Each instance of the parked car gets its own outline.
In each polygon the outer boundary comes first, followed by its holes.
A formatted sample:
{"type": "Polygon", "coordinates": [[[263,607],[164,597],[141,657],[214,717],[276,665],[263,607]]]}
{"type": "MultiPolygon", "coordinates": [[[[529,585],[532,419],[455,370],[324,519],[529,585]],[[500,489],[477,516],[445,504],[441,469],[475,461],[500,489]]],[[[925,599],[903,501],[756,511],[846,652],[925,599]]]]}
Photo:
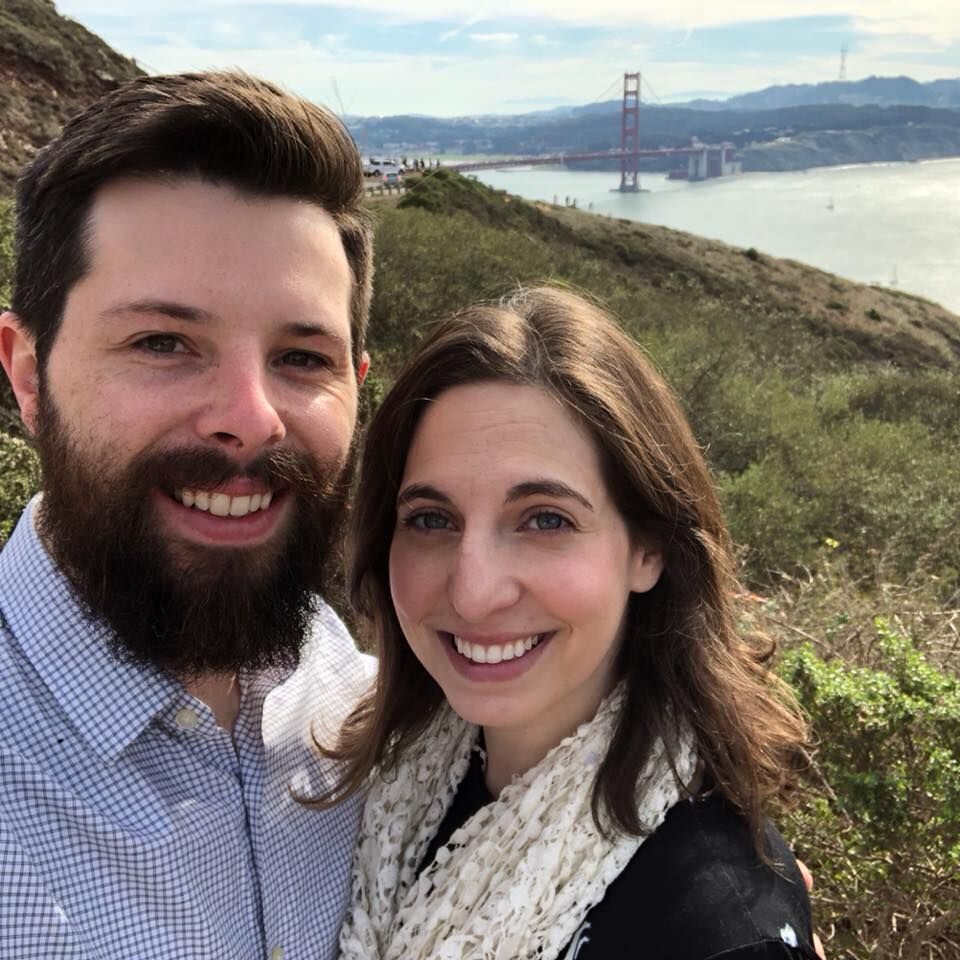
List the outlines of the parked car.
{"type": "Polygon", "coordinates": [[[402,174],[395,170],[388,170],[383,175],[383,181],[385,185],[399,185],[403,180],[402,174]]]}
{"type": "Polygon", "coordinates": [[[369,157],[363,163],[363,175],[370,176],[380,177],[389,172],[397,173],[402,175],[405,171],[403,166],[394,159],[369,157]]]}

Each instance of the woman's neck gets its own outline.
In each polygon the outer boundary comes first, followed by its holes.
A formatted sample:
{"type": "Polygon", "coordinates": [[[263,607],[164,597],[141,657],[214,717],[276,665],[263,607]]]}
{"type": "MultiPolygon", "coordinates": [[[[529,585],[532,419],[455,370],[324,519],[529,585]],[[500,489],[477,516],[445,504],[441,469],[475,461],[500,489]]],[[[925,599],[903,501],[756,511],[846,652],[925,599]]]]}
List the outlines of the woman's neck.
{"type": "Polygon", "coordinates": [[[488,789],[493,797],[497,797],[503,788],[537,764],[559,740],[551,738],[551,742],[543,742],[542,738],[530,736],[531,731],[519,732],[511,729],[497,728],[484,728],[486,760],[484,778],[488,789]]]}
{"type": "Polygon", "coordinates": [[[588,701],[580,703],[575,711],[564,710],[561,715],[546,715],[534,723],[516,727],[484,726],[484,735],[486,759],[484,778],[488,789],[494,798],[515,778],[521,776],[537,764],[556,746],[565,738],[573,734],[581,724],[594,718],[602,698],[598,693],[588,701]]]}
{"type": "MultiPolygon", "coordinates": [[[[516,722],[508,726],[484,726],[486,753],[485,783],[494,798],[515,778],[521,776],[538,763],[565,738],[573,734],[579,726],[595,716],[603,699],[613,690],[616,681],[611,654],[595,671],[591,678],[556,698],[549,698],[533,719],[525,722],[516,722]]],[[[536,710],[531,704],[530,713],[536,710]]]]}

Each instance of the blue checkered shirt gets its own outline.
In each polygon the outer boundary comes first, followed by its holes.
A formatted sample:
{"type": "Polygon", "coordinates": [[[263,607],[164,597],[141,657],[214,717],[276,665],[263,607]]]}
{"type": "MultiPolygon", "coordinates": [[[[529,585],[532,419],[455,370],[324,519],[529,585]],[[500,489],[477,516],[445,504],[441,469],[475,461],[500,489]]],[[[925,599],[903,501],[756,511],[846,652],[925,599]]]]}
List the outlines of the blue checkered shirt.
{"type": "Polygon", "coordinates": [[[217,725],[210,710],[171,678],[118,661],[107,651],[105,628],[84,618],[62,576],[38,539],[32,521],[36,500],[27,510],[0,556],[0,956],[4,960],[149,960],[199,958],[290,960],[333,958],[349,892],[349,872],[359,813],[359,799],[324,812],[300,806],[290,794],[315,795],[329,783],[333,770],[311,751],[309,727],[319,717],[321,738],[334,730],[371,675],[371,659],[360,656],[342,623],[324,606],[300,667],[291,673],[270,672],[241,676],[242,707],[232,737],[217,725]]]}

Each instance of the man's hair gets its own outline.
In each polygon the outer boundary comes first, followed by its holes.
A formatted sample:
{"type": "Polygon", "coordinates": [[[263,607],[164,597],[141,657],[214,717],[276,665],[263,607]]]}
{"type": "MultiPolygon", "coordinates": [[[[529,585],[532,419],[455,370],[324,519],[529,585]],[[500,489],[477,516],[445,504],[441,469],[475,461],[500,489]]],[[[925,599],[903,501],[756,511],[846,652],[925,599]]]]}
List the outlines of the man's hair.
{"type": "Polygon", "coordinates": [[[351,321],[354,360],[359,358],[364,343],[372,282],[372,226],[364,207],[362,162],[352,138],[339,119],[328,110],[241,72],[213,72],[139,78],[118,88],[69,121],[57,138],[40,150],[17,183],[16,263],[12,308],[35,339],[39,364],[43,367],[55,339],[69,291],[89,269],[88,228],[90,209],[100,188],[120,178],[194,178],[230,186],[256,197],[289,197],[317,204],[334,218],[352,272],[351,321]]]}

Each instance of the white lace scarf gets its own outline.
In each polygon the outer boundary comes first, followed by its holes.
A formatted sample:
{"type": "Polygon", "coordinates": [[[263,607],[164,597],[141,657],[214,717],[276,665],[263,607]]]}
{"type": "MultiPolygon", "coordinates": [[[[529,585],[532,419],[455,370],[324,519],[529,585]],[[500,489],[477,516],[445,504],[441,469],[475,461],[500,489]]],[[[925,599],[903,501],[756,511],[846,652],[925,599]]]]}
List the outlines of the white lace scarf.
{"type": "MultiPolygon", "coordinates": [[[[603,838],[592,819],[591,799],[596,769],[608,745],[623,695],[618,689],[601,706],[596,716],[553,749],[539,764],[514,781],[456,831],[418,878],[417,870],[466,773],[478,731],[445,705],[389,778],[376,777],[366,803],[354,863],[351,907],[339,938],[342,960],[556,960],[590,909],[603,898],[607,886],[622,872],[644,838],[618,835],[612,842],[603,838]]],[[[680,789],[670,769],[662,743],[658,743],[642,774],[638,808],[641,822],[653,830],[680,797],[680,789]]],[[[682,739],[675,765],[681,780],[690,783],[696,763],[689,736],[682,739]]]]}

